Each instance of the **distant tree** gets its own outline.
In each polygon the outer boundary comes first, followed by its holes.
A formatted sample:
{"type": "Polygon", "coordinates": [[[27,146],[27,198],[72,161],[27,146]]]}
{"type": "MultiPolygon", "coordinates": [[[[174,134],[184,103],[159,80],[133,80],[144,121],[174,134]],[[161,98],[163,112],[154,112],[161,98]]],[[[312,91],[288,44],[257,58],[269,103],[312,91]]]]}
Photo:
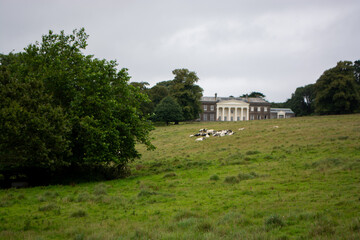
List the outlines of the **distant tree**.
{"type": "Polygon", "coordinates": [[[298,87],[295,92],[296,93],[293,93],[291,98],[285,103],[285,105],[293,110],[296,116],[304,116],[309,115],[314,113],[314,101],[316,94],[315,90],[315,86],[314,84],[310,84],[303,87],[298,87]]]}
{"type": "Polygon", "coordinates": [[[170,122],[178,122],[183,120],[182,110],[180,106],[174,98],[170,96],[168,96],[161,100],[161,102],[156,106],[155,111],[155,120],[158,121],[166,122],[167,126],[170,122]]]}
{"type": "Polygon", "coordinates": [[[147,86],[151,85],[147,82],[130,82],[130,86],[131,85],[138,88],[139,90],[144,92],[148,89],[147,86]]]}
{"type": "Polygon", "coordinates": [[[160,103],[161,100],[166,97],[169,96],[169,88],[165,86],[160,84],[157,84],[154,86],[148,91],[149,95],[150,98],[154,106],[155,106],[160,103]]]}
{"type": "Polygon", "coordinates": [[[244,94],[239,97],[245,98],[244,97],[259,98],[264,98],[266,97],[263,93],[259,92],[252,92],[249,94],[244,94]]]}
{"type": "Polygon", "coordinates": [[[360,94],[359,85],[356,79],[356,69],[353,63],[349,61],[342,61],[337,63],[336,67],[330,69],[325,71],[317,81],[315,85],[316,90],[315,109],[317,113],[324,114],[340,114],[351,113],[355,112],[359,110],[360,102],[360,94]]]}
{"type": "Polygon", "coordinates": [[[202,94],[203,89],[199,86],[195,84],[199,79],[195,72],[190,71],[187,69],[176,69],[172,71],[175,76],[174,79],[169,87],[171,96],[173,96],[181,107],[183,112],[184,120],[193,120],[198,118],[201,111],[201,105],[200,101],[202,94]]]}

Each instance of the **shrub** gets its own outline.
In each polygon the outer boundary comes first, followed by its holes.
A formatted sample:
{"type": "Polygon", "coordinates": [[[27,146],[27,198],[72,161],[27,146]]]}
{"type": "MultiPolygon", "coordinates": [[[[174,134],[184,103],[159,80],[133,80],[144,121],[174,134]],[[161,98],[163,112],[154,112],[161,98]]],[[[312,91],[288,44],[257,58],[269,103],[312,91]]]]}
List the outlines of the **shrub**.
{"type": "Polygon", "coordinates": [[[232,184],[237,183],[239,182],[238,178],[234,176],[227,176],[224,181],[226,183],[232,184]]]}
{"type": "Polygon", "coordinates": [[[214,181],[218,181],[220,179],[218,175],[215,174],[215,175],[210,176],[210,180],[214,181]]]}

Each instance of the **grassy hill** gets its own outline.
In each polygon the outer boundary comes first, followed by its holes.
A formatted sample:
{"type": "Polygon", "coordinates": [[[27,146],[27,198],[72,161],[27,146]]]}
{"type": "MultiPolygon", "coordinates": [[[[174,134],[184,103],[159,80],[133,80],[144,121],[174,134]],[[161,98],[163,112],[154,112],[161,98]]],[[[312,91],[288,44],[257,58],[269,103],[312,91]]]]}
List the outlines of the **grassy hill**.
{"type": "Polygon", "coordinates": [[[234,122],[197,123],[157,128],[152,134],[156,151],[149,152],[138,146],[144,157],[131,164],[132,176],[126,179],[97,183],[90,183],[67,186],[54,186],[19,189],[0,190],[0,239],[270,239],[360,239],[360,114],[339,116],[311,117],[277,120],[234,122]],[[188,136],[197,132],[200,128],[215,129],[232,129],[237,134],[223,137],[211,137],[199,143],[188,136]]]}

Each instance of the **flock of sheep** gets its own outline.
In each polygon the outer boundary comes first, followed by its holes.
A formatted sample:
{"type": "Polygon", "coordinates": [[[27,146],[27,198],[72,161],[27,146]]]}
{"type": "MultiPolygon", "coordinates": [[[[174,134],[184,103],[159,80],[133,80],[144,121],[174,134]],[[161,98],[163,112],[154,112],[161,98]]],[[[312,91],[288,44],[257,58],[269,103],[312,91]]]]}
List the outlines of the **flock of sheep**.
{"type": "MultiPolygon", "coordinates": [[[[198,137],[200,138],[196,138],[195,141],[202,141],[211,136],[215,137],[218,136],[220,136],[221,137],[229,135],[228,136],[235,134],[236,133],[231,130],[220,130],[216,131],[212,129],[208,130],[209,129],[200,129],[198,133],[189,136],[192,137],[198,137]]],[[[242,131],[246,128],[240,128],[237,130],[242,131]]],[[[279,128],[279,126],[273,126],[273,128],[279,128]]]]}
{"type": "Polygon", "coordinates": [[[196,138],[195,141],[202,141],[211,136],[215,137],[218,136],[222,137],[225,136],[230,135],[228,136],[235,134],[233,133],[236,133],[231,130],[222,130],[216,131],[212,129],[208,130],[209,129],[200,129],[198,133],[189,136],[192,137],[198,137],[200,138],[196,138]]]}

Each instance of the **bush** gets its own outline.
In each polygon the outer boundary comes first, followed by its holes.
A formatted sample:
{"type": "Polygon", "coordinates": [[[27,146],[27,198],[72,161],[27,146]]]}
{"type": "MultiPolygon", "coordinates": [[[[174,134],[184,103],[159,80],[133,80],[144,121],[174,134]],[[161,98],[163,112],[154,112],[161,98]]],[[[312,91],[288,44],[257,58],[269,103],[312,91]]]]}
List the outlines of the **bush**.
{"type": "Polygon", "coordinates": [[[239,181],[237,177],[233,176],[227,176],[224,181],[225,183],[232,184],[240,182],[239,181]]]}
{"type": "Polygon", "coordinates": [[[220,179],[218,175],[215,174],[215,175],[210,176],[210,180],[214,181],[218,181],[220,179]]]}
{"type": "Polygon", "coordinates": [[[83,217],[87,216],[87,213],[83,210],[78,210],[74,212],[69,216],[74,217],[83,217]]]}

